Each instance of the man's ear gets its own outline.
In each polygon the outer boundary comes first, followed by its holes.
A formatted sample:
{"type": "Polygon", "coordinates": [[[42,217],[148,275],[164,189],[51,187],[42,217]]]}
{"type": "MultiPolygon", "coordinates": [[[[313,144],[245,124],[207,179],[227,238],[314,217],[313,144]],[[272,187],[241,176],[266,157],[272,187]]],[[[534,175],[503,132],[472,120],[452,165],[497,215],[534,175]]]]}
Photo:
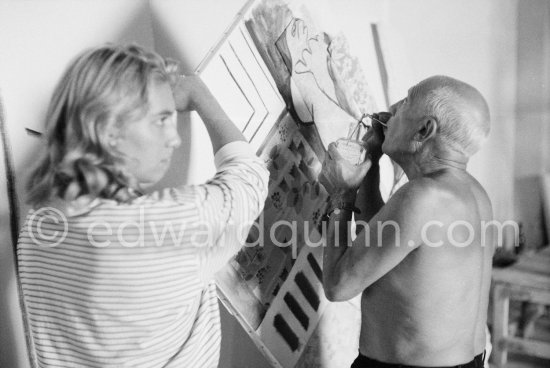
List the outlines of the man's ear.
{"type": "Polygon", "coordinates": [[[420,142],[418,143],[423,143],[434,137],[437,131],[438,123],[437,119],[432,116],[423,117],[418,130],[414,137],[415,141],[420,142]]]}

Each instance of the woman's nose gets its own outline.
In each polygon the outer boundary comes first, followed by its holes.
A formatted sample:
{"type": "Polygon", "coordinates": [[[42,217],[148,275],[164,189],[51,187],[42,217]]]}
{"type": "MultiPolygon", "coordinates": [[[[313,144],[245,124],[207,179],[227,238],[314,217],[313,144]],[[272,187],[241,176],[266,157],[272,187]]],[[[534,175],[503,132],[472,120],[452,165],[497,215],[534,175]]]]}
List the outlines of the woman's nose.
{"type": "Polygon", "coordinates": [[[167,141],[167,146],[171,148],[178,148],[181,144],[181,139],[177,130],[175,126],[172,130],[171,128],[170,131],[167,141]]]}

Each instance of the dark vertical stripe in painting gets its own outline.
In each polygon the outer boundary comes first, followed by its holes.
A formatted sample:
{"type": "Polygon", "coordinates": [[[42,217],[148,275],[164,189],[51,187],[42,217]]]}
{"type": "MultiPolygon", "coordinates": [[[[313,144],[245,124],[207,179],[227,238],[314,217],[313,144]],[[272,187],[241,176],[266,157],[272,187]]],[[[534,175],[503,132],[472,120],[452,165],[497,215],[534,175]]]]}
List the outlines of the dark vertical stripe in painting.
{"type": "Polygon", "coordinates": [[[303,272],[298,272],[295,277],[295,280],[302,293],[313,309],[317,311],[320,303],[320,299],[315,290],[303,272]]]}
{"type": "Polygon", "coordinates": [[[17,256],[17,244],[19,228],[19,211],[16,187],[15,171],[13,162],[12,153],[7,130],[7,125],[4,112],[3,102],[0,94],[0,137],[2,144],[4,159],[5,172],[7,188],[8,202],[10,221],[10,229],[11,235],[17,286],[26,342],[29,361],[32,368],[36,367],[33,357],[34,354],[31,341],[30,330],[26,308],[23,299],[23,292],[19,276],[19,270],[17,256]]]}
{"type": "Polygon", "coordinates": [[[291,294],[287,292],[285,295],[284,300],[286,304],[305,330],[307,331],[307,330],[309,326],[309,319],[308,317],[301,307],[297,301],[291,294]]]}
{"type": "Polygon", "coordinates": [[[384,56],[382,50],[378,29],[376,24],[372,23],[371,26],[373,37],[379,68],[381,79],[382,84],[384,92],[384,96],[386,101],[386,104],[389,108],[390,104],[388,83],[388,76],[384,56]]]}
{"type": "Polygon", "coordinates": [[[281,314],[277,314],[274,319],[274,326],[277,331],[281,335],[292,351],[296,351],[299,347],[299,340],[297,336],[293,331],[281,314]]]}
{"type": "Polygon", "coordinates": [[[315,274],[319,280],[321,283],[322,281],[322,271],[317,261],[311,252],[307,257],[307,260],[315,274]]]}

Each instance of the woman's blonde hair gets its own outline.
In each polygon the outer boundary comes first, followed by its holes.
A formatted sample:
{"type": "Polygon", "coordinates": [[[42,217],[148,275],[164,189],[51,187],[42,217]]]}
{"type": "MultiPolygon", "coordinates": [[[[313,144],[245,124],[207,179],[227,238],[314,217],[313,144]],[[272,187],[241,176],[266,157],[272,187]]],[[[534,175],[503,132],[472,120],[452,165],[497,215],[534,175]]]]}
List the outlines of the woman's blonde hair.
{"type": "Polygon", "coordinates": [[[129,122],[139,120],[148,110],[148,90],[155,79],[171,83],[175,80],[177,69],[176,63],[164,59],[157,54],[136,45],[108,45],[83,51],[67,68],[55,90],[46,117],[47,142],[46,155],[39,163],[27,182],[28,202],[35,207],[57,197],[70,201],[87,194],[92,198],[111,198],[125,202],[135,196],[130,188],[135,186],[133,178],[125,173],[120,164],[123,158],[108,144],[113,138],[113,132],[129,122]]]}

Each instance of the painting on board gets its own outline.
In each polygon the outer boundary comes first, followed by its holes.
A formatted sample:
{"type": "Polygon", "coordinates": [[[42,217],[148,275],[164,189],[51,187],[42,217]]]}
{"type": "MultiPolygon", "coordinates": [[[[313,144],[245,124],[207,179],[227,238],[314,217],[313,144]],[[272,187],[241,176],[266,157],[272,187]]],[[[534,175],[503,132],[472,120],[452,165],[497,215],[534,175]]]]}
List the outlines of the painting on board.
{"type": "Polygon", "coordinates": [[[257,150],[279,118],[280,114],[285,110],[285,104],[268,69],[256,49],[252,40],[243,24],[236,24],[227,37],[199,66],[197,71],[201,76],[230,118],[241,130],[246,138],[257,150]]]}
{"type": "Polygon", "coordinates": [[[372,90],[361,69],[358,60],[350,54],[345,37],[340,34],[330,36],[317,28],[306,7],[301,2],[265,1],[256,4],[246,22],[247,28],[271,73],[290,112],[296,120],[303,124],[314,124],[324,147],[339,138],[347,137],[361,118],[362,113],[378,111],[372,90]]]}
{"type": "MultiPolygon", "coordinates": [[[[365,132],[365,126],[358,123],[364,112],[372,113],[385,108],[378,97],[385,94],[373,87],[356,58],[352,56],[344,36],[327,34],[318,28],[302,2],[275,0],[255,0],[247,3],[231,26],[201,64],[197,71],[228,114],[266,163],[270,172],[269,191],[263,212],[253,225],[244,247],[216,276],[220,298],[274,367],[293,367],[298,364],[327,304],[322,286],[322,272],[323,226],[320,220],[327,207],[328,193],[318,179],[329,142],[345,137],[358,138],[365,132]]],[[[372,75],[379,77],[376,52],[373,46],[372,75]]]]}
{"type": "Polygon", "coordinates": [[[322,255],[321,216],[326,210],[328,194],[318,179],[322,163],[290,114],[285,112],[263,144],[259,154],[267,164],[270,174],[268,197],[263,212],[252,227],[247,239],[247,243],[216,277],[222,300],[275,367],[293,367],[301,355],[327,303],[322,286],[322,255]]]}

